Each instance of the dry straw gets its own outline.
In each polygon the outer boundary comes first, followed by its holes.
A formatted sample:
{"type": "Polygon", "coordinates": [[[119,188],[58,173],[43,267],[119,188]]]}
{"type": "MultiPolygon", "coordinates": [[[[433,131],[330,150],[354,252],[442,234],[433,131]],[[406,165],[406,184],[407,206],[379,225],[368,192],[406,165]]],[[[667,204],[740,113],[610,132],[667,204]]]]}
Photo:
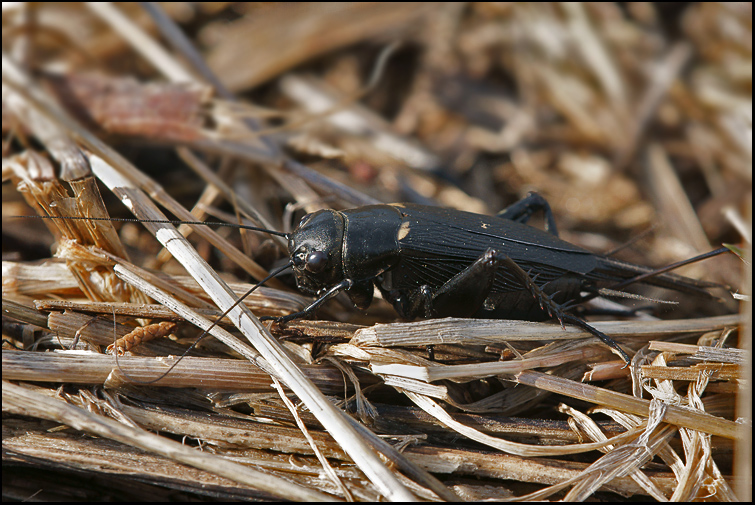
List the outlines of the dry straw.
{"type": "MultiPolygon", "coordinates": [[[[391,307],[377,299],[365,314],[331,301],[311,320],[296,320],[284,327],[263,324],[256,318],[297,313],[312,300],[275,278],[213,324],[237,299],[288,255],[286,239],[206,227],[77,220],[4,220],[3,470],[24,479],[4,479],[4,496],[53,500],[76,494],[91,499],[177,499],[396,500],[607,499],[649,497],[659,500],[751,500],[751,430],[750,275],[734,255],[689,266],[682,274],[728,284],[744,293],[740,307],[679,297],[678,318],[650,316],[590,322],[635,356],[626,370],[602,343],[578,328],[543,322],[444,318],[400,323],[391,307]],[[41,253],[53,235],[57,247],[53,258],[41,253]],[[200,332],[212,334],[180,359],[200,332]],[[50,486],[49,468],[66,476],[50,486]]],[[[747,203],[751,198],[751,4],[689,4],[677,11],[659,4],[346,4],[321,5],[241,4],[218,11],[208,5],[51,4],[4,5],[3,116],[3,214],[101,218],[127,210],[140,219],[225,220],[289,232],[293,216],[327,207],[342,208],[401,200],[428,202],[489,214],[535,188],[549,198],[565,239],[589,249],[607,251],[656,224],[656,231],[616,254],[635,263],[665,265],[749,236],[747,203]],[[174,19],[190,20],[192,41],[174,19]]]]}

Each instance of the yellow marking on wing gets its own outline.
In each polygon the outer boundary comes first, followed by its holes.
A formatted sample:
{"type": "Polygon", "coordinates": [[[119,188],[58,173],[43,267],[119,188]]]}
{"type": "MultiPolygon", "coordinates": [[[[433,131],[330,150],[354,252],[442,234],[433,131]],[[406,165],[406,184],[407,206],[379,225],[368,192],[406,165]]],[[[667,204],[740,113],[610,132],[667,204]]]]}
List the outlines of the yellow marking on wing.
{"type": "Polygon", "coordinates": [[[400,241],[404,239],[408,234],[410,230],[410,223],[407,221],[401,224],[398,232],[397,239],[400,241]]]}

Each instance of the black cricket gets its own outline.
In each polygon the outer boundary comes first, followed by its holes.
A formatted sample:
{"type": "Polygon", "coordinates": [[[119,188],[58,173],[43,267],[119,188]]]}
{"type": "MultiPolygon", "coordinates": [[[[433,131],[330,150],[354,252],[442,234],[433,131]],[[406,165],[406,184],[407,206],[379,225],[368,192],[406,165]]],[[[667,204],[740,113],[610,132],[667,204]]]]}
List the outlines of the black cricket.
{"type": "Polygon", "coordinates": [[[616,342],[570,311],[578,305],[599,295],[618,296],[622,288],[631,283],[647,284],[715,299],[707,290],[721,285],[663,272],[678,266],[726,252],[723,248],[659,270],[621,261],[583,249],[559,238],[553,214],[547,201],[537,193],[530,194],[492,217],[445,208],[408,204],[371,205],[340,211],[328,209],[305,215],[291,234],[250,226],[225,223],[47,216],[34,216],[46,219],[73,219],[231,226],[282,236],[287,239],[290,262],[254,286],[217,320],[222,319],[235,305],[268,280],[292,267],[299,290],[319,297],[302,311],[278,318],[263,317],[282,323],[310,315],[329,299],[344,291],[357,308],[365,309],[371,304],[375,286],[402,318],[461,317],[516,319],[535,321],[557,318],[562,326],[566,323],[581,327],[606,343],[628,364],[631,359],[616,342]],[[544,212],[545,231],[525,224],[535,212],[544,212]]]}
{"type": "MultiPolygon", "coordinates": [[[[477,317],[517,319],[539,321],[554,317],[583,328],[607,343],[628,363],[630,358],[613,340],[566,310],[601,293],[601,289],[654,271],[647,268],[597,254],[559,239],[552,212],[546,200],[535,192],[492,217],[450,209],[410,204],[371,205],[342,211],[322,210],[306,215],[288,238],[288,249],[298,288],[305,292],[317,295],[318,299],[301,312],[278,318],[279,323],[307,316],[339,292],[344,291],[356,307],[365,310],[371,303],[375,285],[402,318],[435,317],[477,317]],[[525,224],[538,210],[545,213],[545,231],[525,224]]],[[[641,283],[712,297],[705,289],[719,285],[663,273],[642,279],[641,283]]]]}

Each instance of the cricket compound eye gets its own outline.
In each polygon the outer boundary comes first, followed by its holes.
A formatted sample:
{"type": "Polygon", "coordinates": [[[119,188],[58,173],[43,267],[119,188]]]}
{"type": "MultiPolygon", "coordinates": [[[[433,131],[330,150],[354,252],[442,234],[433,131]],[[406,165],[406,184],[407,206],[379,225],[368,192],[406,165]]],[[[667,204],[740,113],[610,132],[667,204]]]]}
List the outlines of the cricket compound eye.
{"type": "Polygon", "coordinates": [[[324,270],[327,264],[328,256],[326,252],[320,251],[313,251],[307,255],[305,265],[306,270],[312,273],[318,273],[324,270]]]}

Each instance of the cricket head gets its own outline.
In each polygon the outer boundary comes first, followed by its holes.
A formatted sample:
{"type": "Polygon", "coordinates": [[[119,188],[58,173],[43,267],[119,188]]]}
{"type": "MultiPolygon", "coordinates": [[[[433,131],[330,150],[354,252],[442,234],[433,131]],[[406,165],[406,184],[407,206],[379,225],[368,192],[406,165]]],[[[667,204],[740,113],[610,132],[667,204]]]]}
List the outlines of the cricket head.
{"type": "Polygon", "coordinates": [[[298,288],[307,293],[315,294],[324,288],[328,288],[336,284],[344,279],[342,256],[345,224],[342,214],[334,210],[326,209],[305,215],[296,228],[290,235],[288,243],[288,252],[293,264],[293,268],[298,288]]]}

